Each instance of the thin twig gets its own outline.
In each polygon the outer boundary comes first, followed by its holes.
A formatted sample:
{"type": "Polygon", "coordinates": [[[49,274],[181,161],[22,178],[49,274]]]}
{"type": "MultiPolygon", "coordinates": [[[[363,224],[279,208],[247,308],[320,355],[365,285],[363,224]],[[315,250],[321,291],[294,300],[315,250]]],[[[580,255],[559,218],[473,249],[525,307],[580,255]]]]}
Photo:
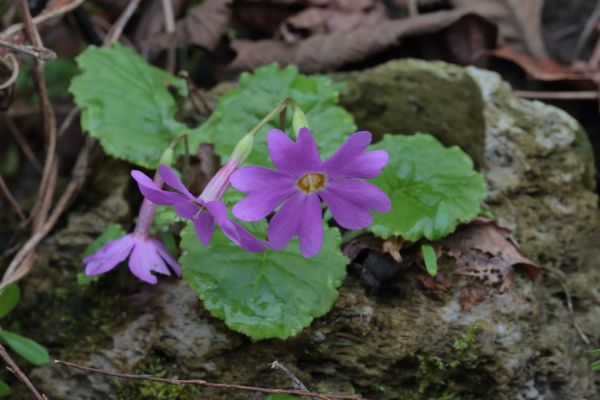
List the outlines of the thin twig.
{"type": "Polygon", "coordinates": [[[518,90],[514,90],[514,92],[517,96],[529,99],[545,99],[568,100],[596,100],[599,96],[597,91],[538,91],[518,90]]]}
{"type": "Polygon", "coordinates": [[[40,393],[29,379],[26,374],[21,371],[21,370],[7,352],[4,346],[0,345],[0,356],[5,362],[8,366],[8,370],[12,373],[21,381],[25,384],[37,400],[49,400],[45,395],[40,393]]]}
{"type": "Polygon", "coordinates": [[[419,15],[418,4],[418,0],[407,0],[407,7],[409,16],[411,16],[411,17],[419,15]]]}
{"type": "Polygon", "coordinates": [[[0,189],[11,205],[12,205],[22,222],[26,222],[27,218],[23,212],[19,204],[16,200],[12,195],[1,174],[0,175],[0,189]]]}
{"type": "Polygon", "coordinates": [[[104,45],[111,45],[116,42],[121,35],[125,26],[133,14],[137,9],[139,5],[141,0],[131,0],[128,4],[126,8],[113,25],[109,31],[104,39],[104,45]]]}
{"type": "Polygon", "coordinates": [[[25,156],[33,166],[37,172],[41,173],[42,167],[40,163],[35,154],[27,142],[22,136],[20,131],[12,118],[6,115],[5,122],[9,131],[25,156]]]}
{"type": "Polygon", "coordinates": [[[54,59],[57,57],[55,52],[49,49],[45,48],[41,48],[33,46],[24,45],[20,45],[5,41],[0,39],[0,47],[8,48],[14,52],[25,54],[40,60],[46,61],[54,59]]]}
{"type": "Polygon", "coordinates": [[[295,376],[295,374],[284,365],[278,361],[277,360],[270,364],[272,369],[278,369],[284,372],[292,382],[294,388],[301,390],[308,391],[307,387],[295,376]]]}
{"type": "Polygon", "coordinates": [[[5,89],[13,85],[16,81],[18,77],[19,73],[19,65],[14,55],[9,53],[6,57],[6,59],[0,57],[0,62],[2,62],[5,66],[11,70],[11,74],[9,78],[4,82],[0,83],[0,90],[5,89]]]}
{"type": "Polygon", "coordinates": [[[588,346],[590,346],[590,342],[589,339],[580,326],[576,320],[570,292],[566,283],[566,277],[563,272],[556,268],[551,267],[547,266],[542,266],[542,270],[549,276],[557,280],[562,288],[565,295],[567,306],[568,311],[573,323],[574,327],[582,341],[588,346]]]}
{"type": "MultiPolygon", "coordinates": [[[[172,35],[175,31],[175,21],[172,2],[171,0],[161,0],[165,21],[165,29],[167,34],[172,35]]],[[[176,66],[176,49],[174,45],[174,41],[171,41],[167,50],[167,61],[166,70],[171,73],[174,73],[176,66]]]]}
{"type": "Polygon", "coordinates": [[[596,5],[591,15],[579,37],[574,48],[572,55],[572,60],[578,59],[585,45],[585,44],[597,25],[597,23],[600,18],[600,0],[599,0],[596,5]]]}
{"type": "Polygon", "coordinates": [[[331,400],[335,399],[342,400],[356,400],[360,398],[353,395],[341,395],[323,394],[299,390],[274,389],[234,384],[214,383],[199,379],[173,379],[156,377],[151,375],[143,375],[122,373],[89,367],[66,361],[56,360],[53,363],[89,372],[125,379],[159,382],[174,385],[193,385],[216,389],[227,390],[235,390],[249,392],[256,392],[268,394],[284,394],[309,397],[313,397],[322,400],[331,400]]]}
{"type": "MultiPolygon", "coordinates": [[[[47,12],[43,12],[31,20],[35,26],[40,25],[52,19],[63,15],[71,11],[81,5],[85,0],[74,0],[74,1],[52,10],[47,12]]],[[[4,38],[9,38],[14,35],[24,30],[25,24],[22,22],[10,26],[2,32],[0,36],[4,38]]]]}

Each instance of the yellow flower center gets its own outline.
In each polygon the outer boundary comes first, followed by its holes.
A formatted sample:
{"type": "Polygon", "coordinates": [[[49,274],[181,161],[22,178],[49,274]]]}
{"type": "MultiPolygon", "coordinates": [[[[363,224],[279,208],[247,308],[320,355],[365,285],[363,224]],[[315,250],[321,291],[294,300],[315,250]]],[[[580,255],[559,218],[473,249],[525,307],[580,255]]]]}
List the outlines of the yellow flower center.
{"type": "Polygon", "coordinates": [[[309,194],[319,190],[325,187],[326,181],[326,175],[322,173],[307,173],[300,178],[297,182],[296,185],[299,189],[307,194],[309,194]]]}

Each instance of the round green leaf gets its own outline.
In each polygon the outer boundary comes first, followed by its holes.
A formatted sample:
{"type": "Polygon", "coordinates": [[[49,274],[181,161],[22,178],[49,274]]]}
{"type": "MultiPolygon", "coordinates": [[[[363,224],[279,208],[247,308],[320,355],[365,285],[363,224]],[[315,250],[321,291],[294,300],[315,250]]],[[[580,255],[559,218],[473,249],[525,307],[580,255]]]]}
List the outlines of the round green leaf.
{"type": "MultiPolygon", "coordinates": [[[[215,152],[223,159],[227,159],[238,141],[287,96],[294,98],[300,105],[305,114],[311,130],[319,146],[322,156],[330,156],[356,127],[351,115],[341,107],[337,106],[339,88],[327,77],[302,75],[295,66],[280,68],[275,64],[259,67],[252,73],[245,73],[241,76],[238,88],[232,90],[220,98],[213,113],[207,121],[196,130],[190,133],[190,147],[195,149],[198,143],[206,142],[215,144],[215,152]]],[[[266,146],[267,133],[269,129],[278,127],[278,118],[274,118],[271,122],[262,128],[257,134],[252,152],[247,160],[247,164],[271,165],[266,146]]],[[[286,133],[292,134],[292,110],[288,109],[286,133]]]]}
{"type": "Polygon", "coordinates": [[[416,241],[424,237],[430,240],[437,240],[454,231],[459,223],[468,222],[478,215],[481,203],[486,196],[487,188],[483,175],[474,170],[473,163],[469,156],[456,146],[446,148],[431,135],[417,134],[413,136],[395,135],[386,135],[383,140],[371,147],[371,149],[386,149],[389,154],[389,162],[382,174],[372,181],[390,196],[392,203],[392,210],[386,214],[375,214],[371,230],[380,237],[401,236],[407,240],[416,241]]]}
{"type": "Polygon", "coordinates": [[[11,393],[11,389],[9,385],[2,380],[0,380],[0,397],[4,397],[10,395],[11,393]]]}
{"type": "MultiPolygon", "coordinates": [[[[234,244],[220,232],[216,232],[209,246],[201,246],[192,227],[189,223],[182,233],[182,247],[184,254],[180,260],[184,278],[199,295],[207,309],[215,316],[224,320],[231,329],[241,332],[256,340],[271,338],[285,339],[296,334],[315,318],[323,315],[329,311],[338,295],[337,289],[345,277],[347,260],[340,251],[341,238],[337,229],[327,228],[321,253],[312,258],[305,258],[299,253],[297,240],[293,240],[286,250],[280,251],[269,250],[263,253],[250,253],[234,244]]],[[[264,238],[264,223],[252,232],[264,238]]]]}
{"type": "Polygon", "coordinates": [[[31,363],[35,365],[44,365],[49,363],[49,355],[46,349],[36,342],[32,340],[12,332],[4,330],[0,330],[0,336],[12,350],[31,363]]]}
{"type": "Polygon", "coordinates": [[[124,159],[145,168],[155,168],[165,148],[178,136],[185,131],[186,127],[175,120],[176,102],[165,86],[172,85],[182,94],[186,91],[185,82],[151,65],[134,52],[119,44],[109,48],[90,47],[76,58],[82,73],[72,80],[69,90],[75,97],[75,101],[82,110],[81,125],[92,136],[98,138],[105,152],[115,157],[124,159]]]}
{"type": "Polygon", "coordinates": [[[20,299],[20,291],[19,287],[15,284],[10,284],[4,288],[0,294],[0,318],[1,318],[9,314],[15,307],[18,303],[20,299]]]}

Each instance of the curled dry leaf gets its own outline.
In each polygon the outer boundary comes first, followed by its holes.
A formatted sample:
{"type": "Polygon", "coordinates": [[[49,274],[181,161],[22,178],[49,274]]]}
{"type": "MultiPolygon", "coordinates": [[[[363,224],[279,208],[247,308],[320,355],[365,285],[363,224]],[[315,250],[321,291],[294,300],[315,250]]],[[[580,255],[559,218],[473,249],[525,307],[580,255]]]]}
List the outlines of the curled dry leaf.
{"type": "Polygon", "coordinates": [[[181,20],[177,21],[174,35],[163,34],[153,37],[144,43],[144,47],[149,48],[167,48],[174,40],[177,47],[183,47],[191,44],[201,46],[208,50],[213,50],[218,44],[221,38],[226,31],[229,25],[231,12],[230,7],[232,0],[206,0],[189,11],[185,17],[181,20]]]}
{"type": "Polygon", "coordinates": [[[499,27],[501,37],[505,39],[508,43],[512,43],[521,46],[531,55],[537,58],[546,58],[548,57],[541,34],[541,16],[543,5],[543,0],[451,0],[452,5],[457,9],[464,10],[475,13],[489,19],[499,27]]]}
{"type": "Polygon", "coordinates": [[[360,253],[364,250],[371,250],[375,251],[380,252],[382,248],[382,239],[370,234],[359,236],[351,240],[343,246],[342,253],[351,260],[356,259],[360,253]]]}
{"type": "Polygon", "coordinates": [[[570,66],[560,64],[550,58],[536,58],[524,53],[519,52],[511,47],[504,47],[489,51],[488,50],[487,54],[513,62],[525,70],[533,78],[544,81],[571,80],[587,80],[591,78],[590,74],[583,70],[578,70],[570,66]]]}
{"type": "Polygon", "coordinates": [[[442,247],[448,255],[456,259],[455,273],[479,278],[489,285],[500,285],[501,289],[511,288],[513,267],[520,267],[531,279],[535,279],[539,273],[539,269],[535,263],[521,254],[510,236],[511,231],[498,225],[493,221],[482,219],[478,219],[461,227],[454,233],[441,241],[442,247]]]}
{"type": "Polygon", "coordinates": [[[355,0],[346,2],[326,2],[327,8],[315,7],[311,7],[304,10],[299,13],[289,17],[282,22],[279,30],[282,37],[286,42],[291,43],[297,42],[307,37],[319,34],[327,34],[335,32],[346,32],[363,27],[372,27],[379,24],[387,19],[386,8],[382,2],[373,0],[355,0]]]}
{"type": "Polygon", "coordinates": [[[385,240],[382,244],[381,248],[381,252],[385,254],[389,254],[397,263],[401,263],[403,259],[402,258],[400,251],[404,242],[401,237],[392,237],[385,240]]]}
{"type": "Polygon", "coordinates": [[[357,62],[397,44],[402,37],[434,32],[444,28],[456,21],[468,12],[461,10],[435,12],[404,19],[383,21],[374,30],[371,26],[358,28],[351,31],[340,31],[329,34],[318,34],[296,43],[287,43],[272,39],[253,41],[239,39],[232,42],[233,49],[238,53],[232,63],[230,67],[242,69],[253,69],[261,65],[277,62],[283,65],[296,64],[303,72],[312,73],[333,70],[351,62],[357,62]]]}

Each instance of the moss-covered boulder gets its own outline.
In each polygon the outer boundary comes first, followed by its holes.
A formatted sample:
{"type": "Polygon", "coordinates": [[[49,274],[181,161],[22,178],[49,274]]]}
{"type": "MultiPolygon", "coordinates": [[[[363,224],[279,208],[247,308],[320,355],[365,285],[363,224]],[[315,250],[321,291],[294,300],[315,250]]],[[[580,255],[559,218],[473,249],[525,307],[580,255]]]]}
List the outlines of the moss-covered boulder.
{"type": "MultiPolygon", "coordinates": [[[[47,241],[61,246],[43,246],[34,277],[26,283],[27,302],[21,306],[35,322],[45,327],[34,337],[48,346],[54,355],[98,367],[138,373],[274,387],[291,387],[288,376],[269,367],[275,359],[289,367],[306,386],[316,391],[356,393],[370,399],[593,399],[597,394],[586,348],[575,329],[559,281],[545,274],[535,282],[516,275],[511,291],[480,286],[488,295],[467,311],[460,306],[465,287],[482,284],[459,277],[447,291],[428,290],[404,268],[378,292],[368,292],[354,275],[347,276],[334,309],[290,341],[271,340],[253,343],[210,316],[184,282],[163,278],[157,286],[138,284],[124,272],[114,272],[83,288],[75,284],[81,250],[91,239],[89,232],[80,237],[73,233],[74,225],[104,208],[109,195],[102,197],[80,201],[67,225],[47,241]],[[67,301],[77,302],[78,315],[63,315],[67,301]],[[63,318],[85,321],[79,324],[61,322],[63,318]],[[46,263],[47,257],[54,257],[52,268],[46,263]],[[47,332],[61,330],[59,338],[47,332]]],[[[600,288],[598,237],[597,199],[591,177],[594,171],[587,139],[576,122],[557,108],[516,98],[505,83],[494,73],[440,63],[406,60],[392,62],[370,70],[344,75],[347,85],[341,101],[353,113],[360,128],[373,130],[375,134],[430,132],[446,144],[459,144],[471,154],[485,173],[491,190],[486,203],[502,223],[512,228],[525,254],[539,262],[546,272],[563,277],[575,301],[575,319],[591,340],[599,340],[600,288]]],[[[263,395],[117,380],[53,365],[35,369],[31,376],[50,398],[109,399],[261,399],[263,395]]],[[[32,321],[26,332],[35,332],[32,321]]]]}

